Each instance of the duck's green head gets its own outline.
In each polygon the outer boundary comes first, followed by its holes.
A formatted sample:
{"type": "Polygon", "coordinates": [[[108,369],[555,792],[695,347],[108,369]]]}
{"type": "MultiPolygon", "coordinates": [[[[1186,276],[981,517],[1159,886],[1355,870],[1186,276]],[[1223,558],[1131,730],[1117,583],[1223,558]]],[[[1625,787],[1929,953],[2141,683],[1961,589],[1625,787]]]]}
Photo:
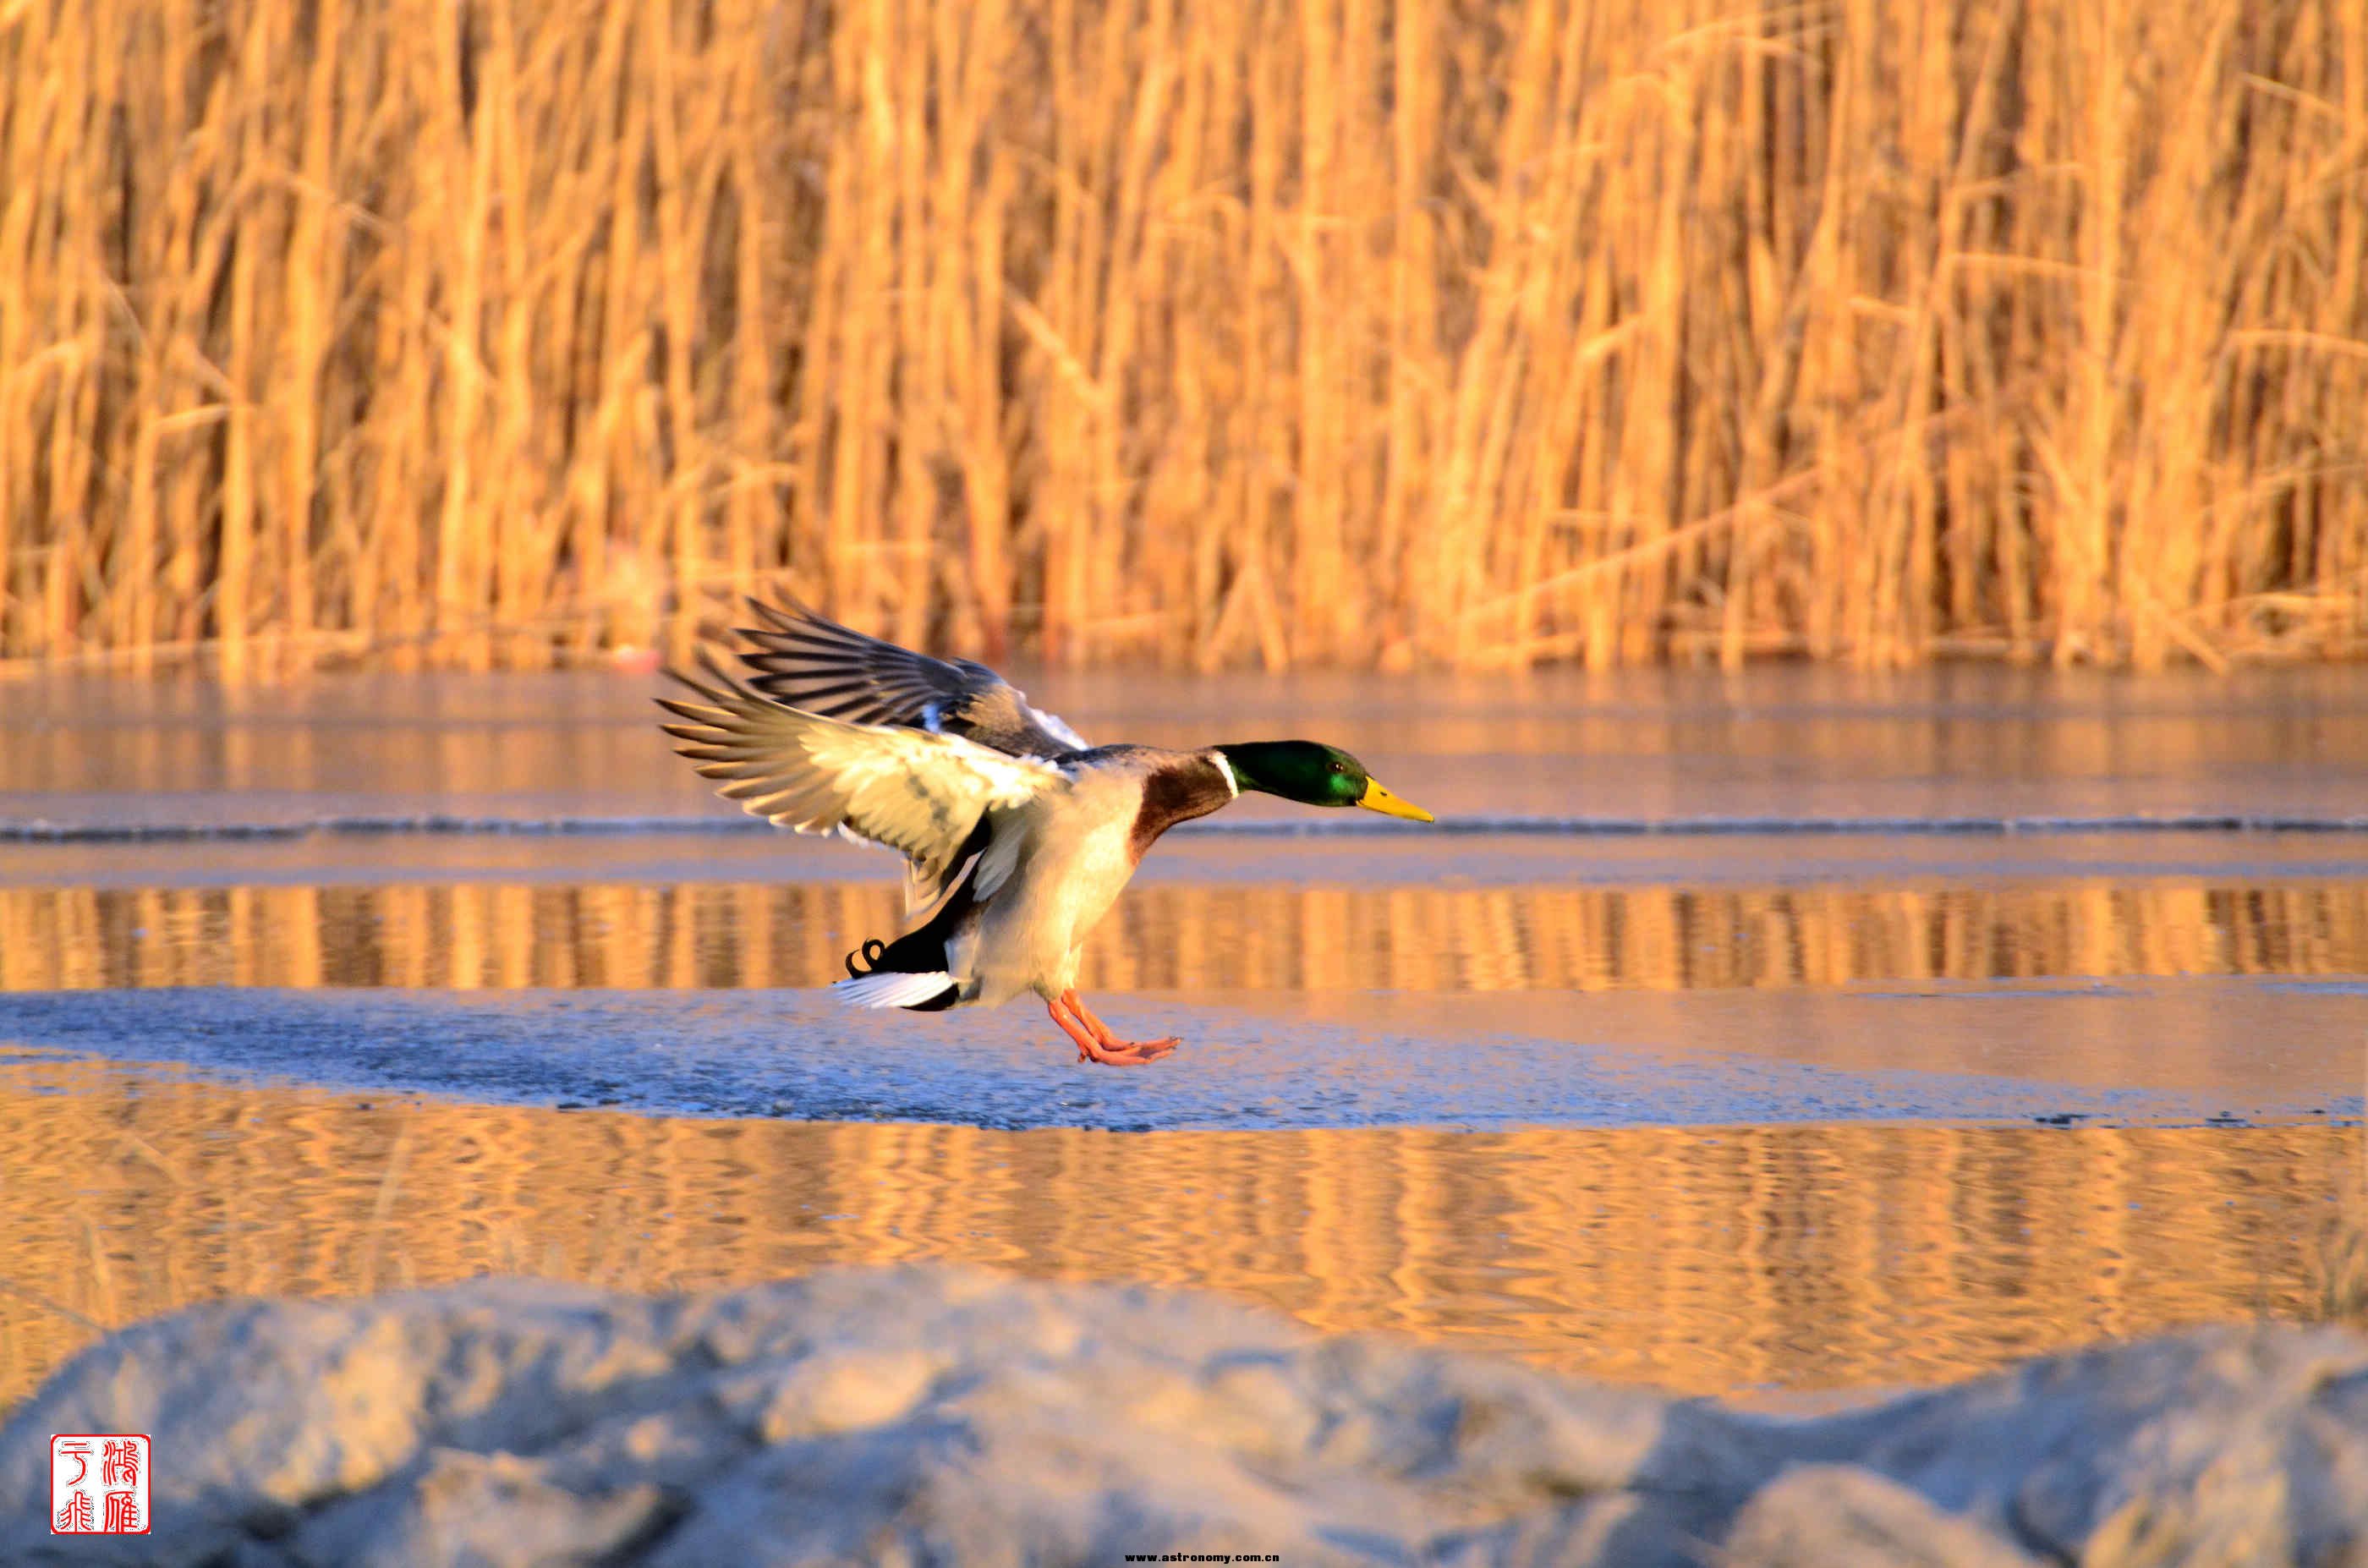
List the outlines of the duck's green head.
{"type": "Polygon", "coordinates": [[[1393,816],[1425,822],[1435,821],[1431,813],[1395,796],[1372,778],[1359,759],[1337,748],[1304,740],[1229,744],[1214,748],[1231,768],[1239,790],[1262,791],[1316,807],[1360,807],[1393,816]]]}

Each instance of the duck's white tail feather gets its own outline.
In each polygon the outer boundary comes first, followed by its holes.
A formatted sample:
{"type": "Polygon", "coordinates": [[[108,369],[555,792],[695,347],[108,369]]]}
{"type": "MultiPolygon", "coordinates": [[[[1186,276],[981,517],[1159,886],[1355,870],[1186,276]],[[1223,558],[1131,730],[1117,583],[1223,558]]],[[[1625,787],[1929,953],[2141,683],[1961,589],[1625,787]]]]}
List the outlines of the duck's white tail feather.
{"type": "Polygon", "coordinates": [[[838,1000],[848,1006],[870,1007],[907,1007],[933,1000],[954,985],[953,978],[946,971],[918,973],[882,971],[832,983],[832,988],[838,1000]]]}

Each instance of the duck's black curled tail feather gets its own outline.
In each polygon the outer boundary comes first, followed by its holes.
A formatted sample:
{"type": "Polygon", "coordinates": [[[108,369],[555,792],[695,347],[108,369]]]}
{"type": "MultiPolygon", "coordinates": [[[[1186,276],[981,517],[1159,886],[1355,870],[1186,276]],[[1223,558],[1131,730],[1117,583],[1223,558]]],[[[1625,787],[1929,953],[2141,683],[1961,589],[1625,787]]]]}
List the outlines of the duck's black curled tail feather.
{"type": "Polygon", "coordinates": [[[988,846],[993,829],[983,815],[920,925],[890,942],[870,937],[845,957],[849,980],[835,983],[844,999],[864,1006],[893,1006],[914,1011],[939,1011],[954,1006],[959,997],[959,987],[951,978],[949,945],[976,907],[972,882],[979,858],[988,846]],[[894,976],[943,977],[944,988],[932,992],[917,983],[899,984],[894,976]]]}
{"type": "Polygon", "coordinates": [[[849,981],[839,983],[848,999],[871,1006],[894,1006],[914,1011],[940,1011],[952,1006],[959,993],[949,973],[942,930],[932,929],[934,922],[888,943],[871,937],[845,958],[849,981]],[[940,989],[922,992],[916,1000],[899,1000],[906,989],[882,984],[874,977],[901,975],[930,978],[944,982],[940,989]],[[858,968],[859,955],[865,967],[858,968]]]}

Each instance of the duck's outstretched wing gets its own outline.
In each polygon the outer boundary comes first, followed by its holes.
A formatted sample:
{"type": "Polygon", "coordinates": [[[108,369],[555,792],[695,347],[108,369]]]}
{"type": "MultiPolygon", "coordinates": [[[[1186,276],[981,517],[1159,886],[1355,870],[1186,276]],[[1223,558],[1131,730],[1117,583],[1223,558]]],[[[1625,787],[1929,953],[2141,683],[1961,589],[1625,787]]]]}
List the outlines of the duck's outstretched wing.
{"type": "Polygon", "coordinates": [[[926,656],[830,621],[795,600],[784,610],[751,599],[748,605],[764,625],[738,629],[754,651],[740,655],[757,672],[752,686],[789,707],[859,723],[899,726],[953,735],[1013,756],[1048,758],[1089,748],[1087,742],[1060,719],[1031,707],[1019,690],[985,665],[966,660],[946,661],[926,656]]]}
{"type": "Polygon", "coordinates": [[[950,733],[851,722],[793,709],[738,684],[701,656],[712,685],[669,671],[700,700],[657,699],[682,722],[662,726],[703,777],[723,782],[720,793],[756,815],[802,833],[838,832],[899,850],[911,860],[915,886],[942,886],[960,861],[983,815],[993,809],[1021,806],[1046,790],[1065,787],[1065,775],[1042,761],[1009,756],[950,733]]]}

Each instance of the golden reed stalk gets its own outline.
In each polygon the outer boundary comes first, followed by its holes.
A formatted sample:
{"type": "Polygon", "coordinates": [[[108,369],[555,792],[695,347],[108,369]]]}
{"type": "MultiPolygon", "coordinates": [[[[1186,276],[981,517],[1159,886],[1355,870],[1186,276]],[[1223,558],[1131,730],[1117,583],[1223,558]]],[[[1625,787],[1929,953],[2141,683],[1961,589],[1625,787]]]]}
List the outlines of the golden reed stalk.
{"type": "Polygon", "coordinates": [[[710,594],[792,582],[839,614],[906,640],[1076,661],[1490,666],[1795,653],[1878,665],[1967,653],[2126,665],[2361,653],[2368,612],[2368,9],[2308,0],[1645,4],[1645,0],[13,0],[0,15],[0,660],[91,655],[136,668],[198,652],[235,676],[366,656],[406,665],[529,666],[689,637],[710,594]]]}

